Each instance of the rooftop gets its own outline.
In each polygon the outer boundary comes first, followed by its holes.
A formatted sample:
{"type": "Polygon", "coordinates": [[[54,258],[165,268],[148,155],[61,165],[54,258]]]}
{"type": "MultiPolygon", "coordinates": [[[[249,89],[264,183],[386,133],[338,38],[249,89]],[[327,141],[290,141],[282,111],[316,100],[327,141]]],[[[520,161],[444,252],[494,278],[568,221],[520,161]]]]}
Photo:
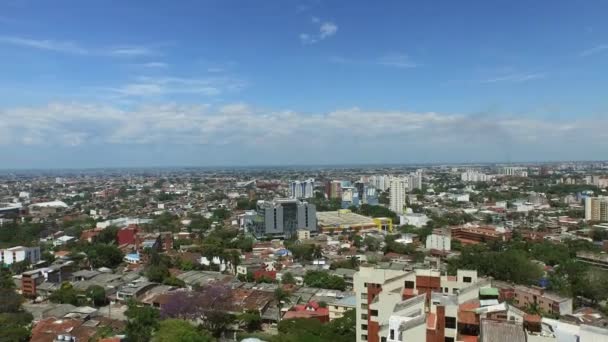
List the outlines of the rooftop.
{"type": "Polygon", "coordinates": [[[339,210],[341,211],[336,211],[318,212],[316,213],[318,224],[321,226],[327,226],[346,227],[350,226],[371,225],[375,224],[372,218],[358,214],[347,211],[339,210]]]}

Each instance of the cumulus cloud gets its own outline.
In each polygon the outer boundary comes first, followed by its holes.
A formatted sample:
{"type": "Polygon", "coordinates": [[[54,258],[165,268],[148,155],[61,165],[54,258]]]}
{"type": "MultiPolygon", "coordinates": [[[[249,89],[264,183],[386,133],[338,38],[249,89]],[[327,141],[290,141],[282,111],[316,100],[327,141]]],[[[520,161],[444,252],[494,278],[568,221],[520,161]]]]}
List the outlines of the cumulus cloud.
{"type": "MultiPolygon", "coordinates": [[[[304,113],[288,110],[263,110],[241,103],[220,106],[167,104],[163,105],[147,105],[129,109],[101,105],[73,103],[58,103],[40,107],[25,107],[0,110],[0,145],[59,146],[66,147],[93,144],[119,147],[128,144],[145,146],[151,144],[194,146],[228,146],[237,154],[243,149],[279,150],[290,155],[288,151],[301,148],[308,153],[316,152],[319,158],[327,153],[352,153],[353,149],[365,150],[370,153],[358,157],[363,162],[374,156],[383,156],[385,163],[390,153],[396,156],[423,153],[428,157],[447,151],[462,158],[468,155],[479,156],[481,152],[502,151],[518,148],[520,152],[550,146],[553,151],[558,145],[561,152],[566,146],[579,146],[583,143],[603,149],[608,148],[608,119],[549,120],[515,117],[498,117],[494,115],[469,115],[430,112],[378,111],[349,108],[323,113],[304,113]]],[[[539,155],[537,159],[544,159],[546,155],[539,155]]]]}
{"type": "Polygon", "coordinates": [[[299,34],[300,41],[304,44],[314,44],[320,41],[324,40],[333,36],[338,32],[338,26],[334,22],[328,21],[321,21],[321,19],[317,17],[312,17],[311,21],[314,25],[318,27],[318,32],[314,33],[303,33],[299,34]]]}

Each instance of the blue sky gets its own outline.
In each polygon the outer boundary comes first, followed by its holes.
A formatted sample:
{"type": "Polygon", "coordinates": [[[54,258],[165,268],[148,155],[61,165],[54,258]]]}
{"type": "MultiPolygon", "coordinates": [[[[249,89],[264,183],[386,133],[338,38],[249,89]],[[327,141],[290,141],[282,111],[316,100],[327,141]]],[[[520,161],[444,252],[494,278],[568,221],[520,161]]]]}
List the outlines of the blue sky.
{"type": "Polygon", "coordinates": [[[255,1],[43,1],[7,0],[0,2],[0,153],[3,168],[91,167],[108,166],[232,165],[449,162],[604,159],[608,144],[608,46],[607,1],[382,1],[255,1]]]}

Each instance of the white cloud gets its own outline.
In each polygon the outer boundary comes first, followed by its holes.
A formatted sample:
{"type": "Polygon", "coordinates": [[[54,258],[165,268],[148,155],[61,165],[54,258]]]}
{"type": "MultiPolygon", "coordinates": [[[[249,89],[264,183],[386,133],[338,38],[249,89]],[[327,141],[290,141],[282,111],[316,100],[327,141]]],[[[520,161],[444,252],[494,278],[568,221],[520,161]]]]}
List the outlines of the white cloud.
{"type": "Polygon", "coordinates": [[[320,38],[323,39],[330,37],[336,34],[338,28],[339,27],[332,22],[326,22],[321,25],[319,29],[320,31],[320,38]]]}
{"type": "Polygon", "coordinates": [[[135,79],[135,82],[125,84],[119,87],[109,89],[113,92],[123,96],[134,96],[138,97],[159,96],[171,94],[197,94],[207,96],[215,96],[227,92],[237,91],[241,89],[245,86],[245,82],[241,80],[228,77],[192,78],[170,77],[154,77],[140,76],[135,79]]]}
{"type": "Polygon", "coordinates": [[[151,48],[140,46],[124,46],[122,47],[118,47],[112,48],[108,50],[107,54],[111,56],[125,57],[129,57],[146,56],[157,54],[157,52],[151,48]]]}
{"type": "Polygon", "coordinates": [[[137,64],[140,66],[147,68],[167,68],[169,65],[167,63],[161,62],[146,62],[148,63],[137,64]]]}
{"type": "Polygon", "coordinates": [[[599,45],[592,48],[587,49],[583,51],[579,54],[582,57],[586,57],[592,55],[608,50],[608,44],[602,44],[604,45],[599,45]]]}
{"type": "Polygon", "coordinates": [[[50,40],[40,40],[9,36],[0,36],[0,43],[8,44],[18,46],[38,49],[51,51],[68,53],[75,54],[87,54],[90,52],[88,50],[83,48],[72,42],[65,42],[50,40]]]}
{"type": "Polygon", "coordinates": [[[157,54],[157,51],[149,47],[141,46],[122,46],[114,47],[88,48],[74,42],[26,38],[15,36],[0,36],[0,43],[5,44],[22,47],[72,54],[85,55],[114,56],[115,57],[134,57],[152,55],[157,54]]]}
{"type": "Polygon", "coordinates": [[[332,63],[341,64],[364,65],[376,65],[388,67],[403,68],[415,68],[420,66],[420,64],[416,63],[406,54],[399,53],[397,54],[389,54],[385,55],[373,60],[359,60],[346,58],[339,56],[333,56],[328,60],[332,63]]]}
{"type": "Polygon", "coordinates": [[[318,33],[312,33],[314,34],[307,33],[303,33],[299,34],[299,38],[302,43],[307,45],[309,44],[313,44],[331,37],[335,35],[338,31],[338,27],[334,22],[328,21],[322,22],[318,17],[312,17],[311,21],[314,25],[318,26],[318,33]]]}
{"type": "MultiPolygon", "coordinates": [[[[442,151],[457,146],[462,154],[470,148],[487,148],[502,152],[516,145],[523,149],[547,146],[564,146],[564,136],[570,139],[567,144],[585,143],[608,148],[608,121],[607,117],[570,120],[550,120],[490,115],[478,115],[446,114],[431,112],[385,111],[364,110],[357,108],[344,109],[323,113],[302,113],[288,110],[266,111],[240,103],[215,107],[207,105],[189,106],[174,104],[142,106],[128,110],[109,106],[72,103],[58,103],[40,107],[0,109],[0,144],[73,146],[91,143],[114,144],[171,144],[231,146],[237,150],[257,146],[275,149],[280,148],[288,150],[302,144],[326,152],[348,142],[340,132],[349,132],[348,136],[356,138],[356,146],[396,150],[416,146],[442,151]]],[[[155,90],[132,87],[133,92],[143,92],[155,90]]]]}
{"type": "Polygon", "coordinates": [[[407,54],[389,54],[378,59],[377,63],[381,65],[400,68],[414,68],[420,66],[413,62],[407,54]]]}
{"type": "Polygon", "coordinates": [[[504,82],[519,83],[531,81],[541,79],[546,77],[546,74],[542,73],[512,73],[514,74],[509,74],[501,76],[485,79],[480,81],[480,83],[493,83],[504,82]]]}

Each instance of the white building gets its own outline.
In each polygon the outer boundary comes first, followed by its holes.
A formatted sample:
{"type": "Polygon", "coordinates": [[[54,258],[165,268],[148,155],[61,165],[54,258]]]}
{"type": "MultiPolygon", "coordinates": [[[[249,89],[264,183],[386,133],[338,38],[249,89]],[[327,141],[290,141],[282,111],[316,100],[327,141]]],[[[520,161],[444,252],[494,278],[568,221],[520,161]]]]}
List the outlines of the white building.
{"type": "Polygon", "coordinates": [[[425,214],[421,213],[406,213],[408,214],[401,215],[400,218],[400,225],[411,225],[420,228],[424,227],[428,223],[429,219],[425,214]]]}
{"type": "Polygon", "coordinates": [[[389,188],[390,181],[390,177],[387,175],[374,175],[369,178],[369,184],[375,188],[384,191],[389,188]]]}
{"type": "Polygon", "coordinates": [[[451,249],[451,237],[444,235],[436,234],[432,234],[427,236],[426,241],[426,249],[431,249],[445,251],[450,251],[451,249]]]}
{"type": "Polygon", "coordinates": [[[470,196],[467,192],[466,194],[449,194],[448,197],[451,200],[458,202],[469,202],[470,198],[470,196]]]}
{"type": "Polygon", "coordinates": [[[461,180],[464,182],[486,182],[491,181],[494,177],[495,176],[485,174],[475,170],[467,170],[467,171],[461,174],[461,180]]]}
{"type": "Polygon", "coordinates": [[[521,167],[503,167],[499,169],[499,173],[502,175],[507,176],[528,177],[528,173],[527,168],[521,167]]]}
{"type": "Polygon", "coordinates": [[[0,264],[5,265],[10,265],[17,262],[21,262],[25,260],[29,261],[30,264],[34,264],[40,261],[41,255],[40,251],[40,247],[31,247],[17,246],[12,248],[4,249],[0,250],[0,264]]]}
{"type": "Polygon", "coordinates": [[[417,189],[421,189],[422,187],[422,173],[421,171],[417,171],[417,172],[409,174],[408,176],[409,182],[409,190],[417,189]]]}
{"type": "Polygon", "coordinates": [[[392,177],[390,180],[390,209],[394,212],[398,214],[403,214],[406,203],[406,199],[409,188],[409,178],[405,177],[392,177]]]}
{"type": "Polygon", "coordinates": [[[298,199],[307,198],[312,198],[314,195],[314,184],[315,180],[311,178],[303,181],[292,181],[290,184],[290,198],[298,199]]]}

